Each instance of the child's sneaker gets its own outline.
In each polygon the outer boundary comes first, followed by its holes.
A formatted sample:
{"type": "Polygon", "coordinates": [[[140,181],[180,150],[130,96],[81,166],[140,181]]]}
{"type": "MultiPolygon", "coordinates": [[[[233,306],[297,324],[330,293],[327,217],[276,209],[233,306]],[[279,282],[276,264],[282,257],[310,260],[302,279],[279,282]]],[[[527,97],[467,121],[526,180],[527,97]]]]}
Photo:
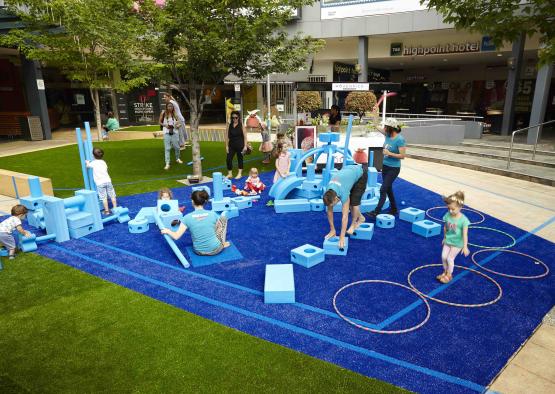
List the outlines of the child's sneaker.
{"type": "Polygon", "coordinates": [[[15,256],[13,255],[11,255],[7,258],[10,260],[14,260],[15,258],[15,256]]]}
{"type": "Polygon", "coordinates": [[[183,161],[181,159],[177,159],[176,162],[179,164],[183,164],[183,161]]]}

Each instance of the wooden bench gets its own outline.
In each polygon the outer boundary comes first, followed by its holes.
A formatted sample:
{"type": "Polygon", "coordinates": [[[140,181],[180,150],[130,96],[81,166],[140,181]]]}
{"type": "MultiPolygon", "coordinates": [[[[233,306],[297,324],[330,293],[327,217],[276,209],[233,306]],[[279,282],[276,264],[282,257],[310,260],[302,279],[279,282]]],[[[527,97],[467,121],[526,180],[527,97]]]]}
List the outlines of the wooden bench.
{"type": "MultiPolygon", "coordinates": [[[[30,192],[28,182],[28,178],[32,175],[10,171],[8,170],[0,169],[0,195],[8,196],[16,198],[22,197],[30,195],[30,192]]],[[[47,178],[39,177],[42,189],[44,195],[54,196],[51,179],[47,178]]]]}

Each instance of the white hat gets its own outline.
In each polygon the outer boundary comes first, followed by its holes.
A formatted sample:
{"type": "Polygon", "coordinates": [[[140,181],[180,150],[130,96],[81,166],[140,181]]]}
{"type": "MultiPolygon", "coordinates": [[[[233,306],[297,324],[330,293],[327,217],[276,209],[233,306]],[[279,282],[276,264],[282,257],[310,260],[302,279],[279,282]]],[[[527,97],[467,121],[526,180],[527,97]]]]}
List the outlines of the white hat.
{"type": "Polygon", "coordinates": [[[396,118],[386,118],[385,123],[384,121],[384,126],[388,126],[393,128],[396,129],[400,129],[400,124],[396,118]]]}
{"type": "Polygon", "coordinates": [[[248,115],[250,116],[255,115],[259,112],[261,111],[258,109],[253,109],[255,110],[248,111],[248,115]]]}

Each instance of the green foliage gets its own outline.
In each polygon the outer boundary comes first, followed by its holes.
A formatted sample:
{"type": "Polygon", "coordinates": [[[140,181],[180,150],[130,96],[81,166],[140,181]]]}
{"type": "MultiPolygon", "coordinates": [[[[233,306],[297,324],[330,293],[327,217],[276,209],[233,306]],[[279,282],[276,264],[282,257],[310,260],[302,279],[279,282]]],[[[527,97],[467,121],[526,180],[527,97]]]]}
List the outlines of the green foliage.
{"type": "Polygon", "coordinates": [[[555,2],[551,0],[531,0],[524,2],[516,0],[427,0],[428,8],[436,8],[444,17],[444,22],[453,23],[459,29],[467,29],[491,36],[496,46],[501,47],[504,42],[512,42],[523,33],[529,36],[539,34],[541,44],[545,46],[539,50],[539,59],[541,64],[548,64],[555,61],[555,2]]]}
{"type": "Polygon", "coordinates": [[[322,104],[321,100],[321,96],[319,92],[315,91],[301,91],[297,93],[297,110],[300,112],[309,112],[314,111],[320,108],[322,104]]]}
{"type": "Polygon", "coordinates": [[[377,102],[376,98],[373,92],[369,91],[364,92],[360,91],[351,91],[347,96],[345,100],[345,110],[350,111],[357,112],[361,118],[365,111],[370,111],[373,109],[377,102]]]}

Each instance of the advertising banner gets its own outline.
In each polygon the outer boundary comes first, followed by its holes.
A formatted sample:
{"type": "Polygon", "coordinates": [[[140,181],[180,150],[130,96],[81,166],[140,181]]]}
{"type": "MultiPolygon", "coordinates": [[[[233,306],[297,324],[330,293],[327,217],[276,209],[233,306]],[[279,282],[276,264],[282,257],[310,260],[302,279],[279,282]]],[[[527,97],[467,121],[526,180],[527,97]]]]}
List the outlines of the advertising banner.
{"type": "Polygon", "coordinates": [[[321,19],[335,19],[385,14],[422,10],[427,8],[425,4],[421,5],[419,0],[321,0],[321,19]]]}

